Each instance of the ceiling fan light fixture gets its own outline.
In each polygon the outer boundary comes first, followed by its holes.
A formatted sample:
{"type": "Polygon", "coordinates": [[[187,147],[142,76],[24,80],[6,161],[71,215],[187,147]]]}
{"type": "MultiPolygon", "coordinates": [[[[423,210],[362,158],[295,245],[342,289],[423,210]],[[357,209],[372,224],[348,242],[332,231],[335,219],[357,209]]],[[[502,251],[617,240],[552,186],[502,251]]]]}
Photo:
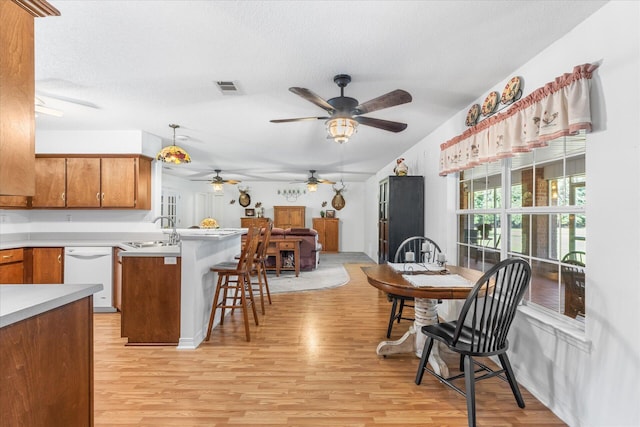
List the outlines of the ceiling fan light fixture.
{"type": "Polygon", "coordinates": [[[325,122],[326,128],[329,135],[334,141],[341,144],[348,142],[349,138],[355,134],[357,130],[358,122],[350,117],[339,117],[330,119],[325,122]]]}
{"type": "Polygon", "coordinates": [[[170,124],[169,127],[173,128],[173,144],[169,146],[165,147],[160,151],[156,157],[156,159],[165,163],[181,164],[182,163],[190,163],[191,159],[188,153],[184,149],[180,147],[175,144],[176,140],[176,129],[181,126],[174,124],[170,124]]]}
{"type": "Polygon", "coordinates": [[[310,192],[316,192],[318,187],[318,184],[314,182],[311,182],[307,183],[307,190],[310,192]]]}
{"type": "Polygon", "coordinates": [[[214,192],[219,193],[223,191],[223,183],[221,182],[212,182],[211,184],[213,188],[214,192]]]}

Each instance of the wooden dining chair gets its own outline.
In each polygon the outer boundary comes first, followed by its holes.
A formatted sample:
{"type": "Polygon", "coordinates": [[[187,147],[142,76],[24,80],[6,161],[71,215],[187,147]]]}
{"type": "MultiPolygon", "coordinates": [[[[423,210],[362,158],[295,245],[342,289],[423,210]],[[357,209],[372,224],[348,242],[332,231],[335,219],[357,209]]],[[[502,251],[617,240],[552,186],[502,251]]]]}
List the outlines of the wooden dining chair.
{"type": "Polygon", "coordinates": [[[220,326],[224,325],[225,315],[225,309],[230,308],[233,312],[236,308],[242,311],[246,337],[247,341],[250,341],[250,335],[248,315],[248,306],[252,309],[255,324],[259,326],[251,282],[251,272],[254,266],[260,235],[260,228],[250,228],[247,235],[246,241],[239,257],[237,263],[222,263],[214,265],[210,270],[217,273],[218,277],[206,338],[207,342],[210,338],[213,324],[217,308],[221,310],[220,326]]]}
{"type": "MultiPolygon", "coordinates": [[[[440,248],[432,239],[421,236],[414,236],[406,239],[401,243],[396,251],[394,258],[394,263],[407,263],[411,262],[426,263],[431,263],[437,261],[437,255],[441,252],[440,248]]],[[[414,321],[414,318],[407,317],[403,317],[403,312],[405,307],[414,308],[413,304],[414,298],[390,293],[387,295],[387,299],[392,302],[391,311],[388,324],[387,334],[387,338],[390,338],[394,322],[400,323],[400,320],[405,320],[414,321]]]]}
{"type": "Polygon", "coordinates": [[[518,306],[523,297],[530,282],[531,270],[527,262],[519,258],[510,258],[502,261],[486,272],[476,283],[467,297],[457,320],[424,326],[420,330],[427,336],[416,376],[415,383],[420,385],[425,371],[429,372],[446,385],[467,398],[468,426],[476,426],[475,403],[475,382],[496,376],[509,383],[513,394],[519,407],[524,409],[525,405],[506,352],[508,348],[507,336],[518,306]],[[441,341],[452,351],[460,355],[461,374],[444,378],[426,365],[435,341],[441,341]],[[498,356],[502,369],[494,370],[480,362],[475,358],[498,356]],[[465,391],[455,385],[453,381],[461,378],[465,379],[465,391]]]}

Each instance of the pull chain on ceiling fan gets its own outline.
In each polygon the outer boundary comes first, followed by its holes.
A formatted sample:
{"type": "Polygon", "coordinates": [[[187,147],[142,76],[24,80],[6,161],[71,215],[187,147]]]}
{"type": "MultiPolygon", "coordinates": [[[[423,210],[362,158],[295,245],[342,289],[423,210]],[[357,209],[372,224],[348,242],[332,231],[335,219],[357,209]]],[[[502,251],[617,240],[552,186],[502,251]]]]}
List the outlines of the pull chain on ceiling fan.
{"type": "Polygon", "coordinates": [[[279,119],[271,120],[272,123],[281,123],[314,120],[325,120],[326,128],[330,138],[341,144],[347,142],[355,133],[359,124],[397,133],[406,129],[407,124],[403,123],[367,117],[361,115],[387,108],[411,102],[412,98],[408,92],[398,89],[363,103],[359,104],[357,99],[344,96],[344,89],[351,81],[351,76],[344,74],[334,76],[334,81],[340,88],[340,96],[325,100],[307,88],[294,87],[288,88],[291,92],[327,111],[329,116],[295,118],[289,119],[279,119]]]}

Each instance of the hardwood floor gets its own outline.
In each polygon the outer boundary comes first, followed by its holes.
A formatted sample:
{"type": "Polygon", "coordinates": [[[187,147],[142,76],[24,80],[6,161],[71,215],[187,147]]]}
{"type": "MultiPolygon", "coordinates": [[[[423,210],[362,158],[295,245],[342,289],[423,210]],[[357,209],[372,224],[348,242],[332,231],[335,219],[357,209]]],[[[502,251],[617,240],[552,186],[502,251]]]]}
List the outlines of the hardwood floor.
{"type": "MultiPolygon", "coordinates": [[[[327,290],[272,295],[273,303],[260,318],[260,326],[251,325],[251,342],[246,342],[241,314],[237,313],[221,327],[213,329],[210,342],[205,342],[197,350],[178,350],[174,347],[124,347],[126,339],[120,337],[120,314],[95,313],[95,380],[95,426],[327,426],[336,427],[359,426],[467,426],[466,400],[427,374],[419,387],[414,382],[418,359],[411,355],[398,355],[382,358],[374,354],[377,343],[385,337],[390,305],[385,295],[368,284],[358,265],[350,264],[347,269],[352,279],[347,285],[327,290]]],[[[526,408],[519,409],[507,383],[495,378],[479,382],[476,387],[478,426],[548,426],[566,425],[522,387],[526,408]]],[[[409,325],[407,321],[395,326],[393,339],[399,338],[409,325]]],[[[458,360],[450,357],[450,366],[454,371],[458,360]]]]}

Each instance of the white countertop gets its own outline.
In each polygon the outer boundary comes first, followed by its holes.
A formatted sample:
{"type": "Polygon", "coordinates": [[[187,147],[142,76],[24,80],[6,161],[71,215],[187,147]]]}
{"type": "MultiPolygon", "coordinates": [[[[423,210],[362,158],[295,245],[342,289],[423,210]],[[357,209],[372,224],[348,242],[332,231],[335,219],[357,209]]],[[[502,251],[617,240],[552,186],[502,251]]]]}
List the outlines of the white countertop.
{"type": "Polygon", "coordinates": [[[26,284],[22,285],[0,285],[0,327],[4,327],[62,306],[93,294],[104,289],[102,284],[68,285],[57,284],[55,285],[31,285],[26,284]]]}

